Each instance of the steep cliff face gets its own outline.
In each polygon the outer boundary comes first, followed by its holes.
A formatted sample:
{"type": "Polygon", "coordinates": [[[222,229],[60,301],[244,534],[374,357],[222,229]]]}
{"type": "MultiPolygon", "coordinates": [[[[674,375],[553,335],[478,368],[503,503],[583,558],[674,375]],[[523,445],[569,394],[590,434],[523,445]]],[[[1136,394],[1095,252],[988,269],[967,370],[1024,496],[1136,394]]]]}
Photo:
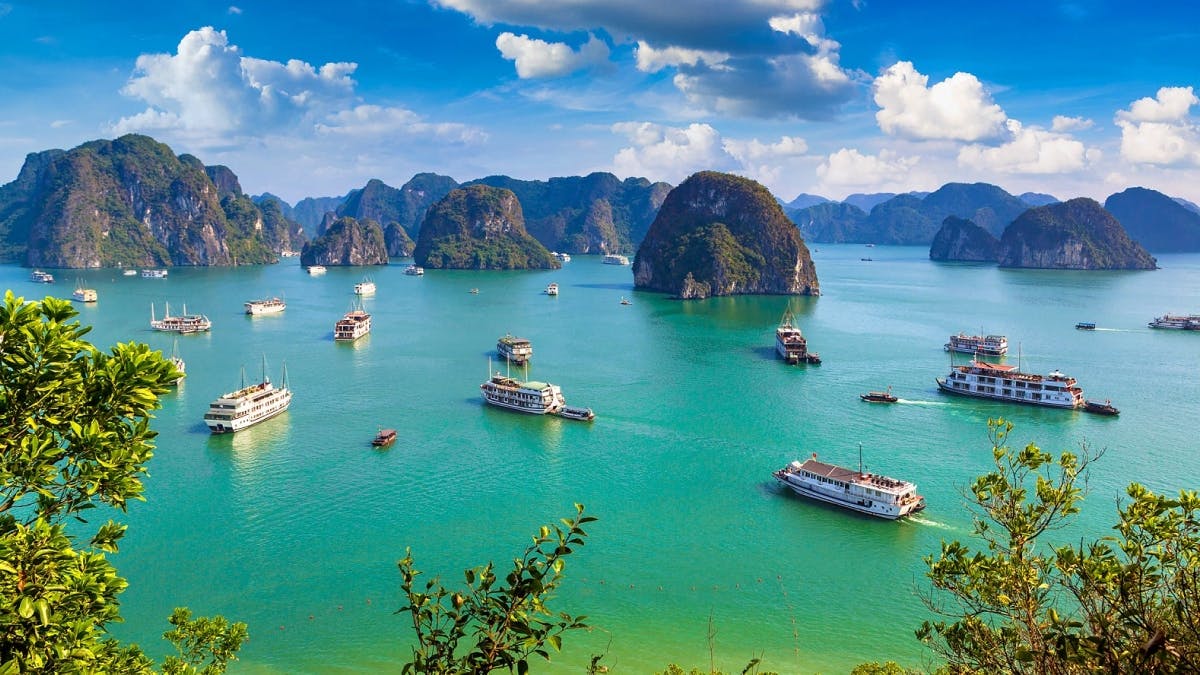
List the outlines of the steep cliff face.
{"type": "Polygon", "coordinates": [[[1001,240],[999,261],[1001,266],[1012,267],[1094,270],[1103,269],[1156,269],[1156,261],[1141,245],[1131,240],[1119,222],[1096,202],[1087,198],[1076,198],[1068,201],[1030,209],[1023,214],[1008,227],[1001,240]]]}
{"type": "Polygon", "coordinates": [[[257,203],[262,216],[262,234],[265,242],[273,252],[280,253],[286,250],[291,251],[300,251],[308,239],[303,228],[300,224],[287,218],[283,207],[284,203],[276,197],[271,196],[257,203]]]}
{"type": "Polygon", "coordinates": [[[526,221],[528,232],[549,249],[577,254],[631,253],[639,245],[671,186],[665,183],[654,183],[642,178],[630,178],[622,181],[611,173],[594,173],[587,176],[552,178],[547,181],[518,180],[507,176],[490,176],[467,184],[481,184],[511,190],[519,198],[526,221]]]}
{"type": "Polygon", "coordinates": [[[790,211],[789,215],[799,228],[806,241],[833,243],[853,242],[862,236],[860,231],[867,214],[855,205],[843,202],[825,202],[790,211]]]}
{"type": "Polygon", "coordinates": [[[421,227],[413,255],[417,264],[431,268],[474,269],[558,269],[560,265],[540,243],[526,232],[521,205],[515,194],[508,190],[477,184],[451,191],[429,210],[421,227]]]}
{"type": "Polygon", "coordinates": [[[321,236],[304,246],[301,252],[301,264],[305,266],[316,265],[333,266],[386,265],[389,261],[383,231],[377,222],[370,220],[360,221],[351,217],[340,217],[335,220],[321,236]]]}
{"type": "Polygon", "coordinates": [[[457,182],[452,178],[431,173],[419,173],[398,189],[390,186],[377,179],[370,180],[362,189],[351,192],[345,201],[337,210],[338,216],[351,216],[360,220],[372,219],[386,226],[396,222],[404,229],[410,238],[417,235],[427,209],[457,187],[457,182]]]}
{"type": "Polygon", "coordinates": [[[0,228],[7,255],[35,266],[82,267],[157,265],[221,265],[272,262],[277,260],[262,236],[261,212],[241,193],[234,175],[226,169],[218,173],[227,186],[226,204],[199,159],[186,155],[177,157],[168,147],[145,136],[129,135],[113,140],[92,141],[66,152],[56,151],[31,155],[17,180],[0,189],[0,228]]]}
{"type": "Polygon", "coordinates": [[[751,180],[727,174],[708,171],[695,174],[669,193],[641,245],[634,261],[634,281],[638,288],[668,292],[682,298],[701,298],[717,295],[754,294],[819,294],[817,276],[808,249],[797,229],[765,187],[751,180]]]}
{"type": "Polygon", "coordinates": [[[969,220],[948,216],[935,236],[931,245],[929,253],[929,259],[943,261],[997,262],[999,257],[999,240],[989,232],[969,220]]]}
{"type": "Polygon", "coordinates": [[[388,224],[384,230],[385,241],[388,255],[392,257],[408,257],[412,255],[415,247],[415,243],[409,236],[403,227],[397,222],[393,222],[388,224]]]}
{"type": "Polygon", "coordinates": [[[226,166],[220,165],[205,166],[205,172],[208,176],[216,188],[221,199],[231,196],[241,196],[243,193],[240,182],[234,172],[226,166]]]}
{"type": "Polygon", "coordinates": [[[1177,201],[1160,192],[1139,187],[1135,187],[1109,196],[1104,207],[1118,219],[1130,237],[1151,251],[1162,252],[1189,252],[1200,251],[1200,215],[1177,201]]]}

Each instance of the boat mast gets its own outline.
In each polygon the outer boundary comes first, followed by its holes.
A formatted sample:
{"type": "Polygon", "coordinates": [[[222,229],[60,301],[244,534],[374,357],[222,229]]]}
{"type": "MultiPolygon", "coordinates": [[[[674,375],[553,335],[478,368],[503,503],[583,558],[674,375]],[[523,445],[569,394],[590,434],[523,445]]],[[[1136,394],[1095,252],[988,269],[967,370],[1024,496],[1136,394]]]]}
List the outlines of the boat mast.
{"type": "Polygon", "coordinates": [[[862,444],[860,441],[859,446],[859,477],[863,476],[862,448],[862,444]]]}
{"type": "Polygon", "coordinates": [[[266,362],[265,353],[263,353],[262,358],[262,369],[263,377],[262,381],[265,383],[269,383],[269,378],[267,374],[267,366],[266,362]]]}

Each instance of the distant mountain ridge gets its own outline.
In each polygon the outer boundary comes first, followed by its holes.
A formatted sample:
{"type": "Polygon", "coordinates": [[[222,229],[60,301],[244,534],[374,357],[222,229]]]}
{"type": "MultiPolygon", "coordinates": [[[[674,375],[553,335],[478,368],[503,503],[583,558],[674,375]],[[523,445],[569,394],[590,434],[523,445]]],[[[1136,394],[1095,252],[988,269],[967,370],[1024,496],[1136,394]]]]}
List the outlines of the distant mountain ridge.
{"type": "MultiPolygon", "coordinates": [[[[1015,217],[1027,209],[1029,205],[998,187],[987,183],[948,183],[934,192],[899,194],[878,202],[867,213],[848,199],[838,207],[820,204],[788,213],[807,239],[814,242],[838,242],[907,245],[928,245],[947,216],[968,219],[998,237],[1015,217]]],[[[859,203],[871,203],[870,198],[859,203]]]]}
{"type": "Polygon", "coordinates": [[[1131,237],[1151,252],[1191,252],[1200,251],[1200,215],[1163,193],[1140,187],[1134,187],[1109,196],[1105,202],[1105,208],[1117,218],[1131,237]]]}
{"type": "Polygon", "coordinates": [[[641,242],[671,186],[665,183],[653,183],[643,178],[629,178],[622,181],[610,173],[597,172],[584,176],[553,178],[546,181],[516,179],[506,176],[491,176],[467,182],[463,185],[481,184],[511,190],[521,203],[527,231],[548,249],[575,254],[632,253],[641,242]]]}

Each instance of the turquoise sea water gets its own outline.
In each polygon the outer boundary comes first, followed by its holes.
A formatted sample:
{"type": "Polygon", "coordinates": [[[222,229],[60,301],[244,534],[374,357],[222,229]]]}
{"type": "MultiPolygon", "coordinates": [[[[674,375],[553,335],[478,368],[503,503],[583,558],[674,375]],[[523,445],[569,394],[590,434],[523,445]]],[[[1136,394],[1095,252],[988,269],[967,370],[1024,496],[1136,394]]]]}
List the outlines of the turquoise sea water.
{"type": "Polygon", "coordinates": [[[911,633],[925,614],[916,593],[924,587],[922,559],[948,537],[965,538],[970,522],[960,491],[991,464],[985,421],[1001,415],[1015,422],[1014,444],[1035,441],[1047,449],[1103,448],[1074,537],[1105,535],[1125,483],[1137,480],[1160,492],[1198,487],[1200,470],[1192,418],[1200,408],[1200,334],[1148,330],[1145,322],[1164,312],[1200,312],[1200,255],[1161,256],[1159,271],[1123,273],[1000,270],[992,266],[930,263],[923,248],[819,245],[814,257],[824,295],[819,298],[744,297],[682,302],[632,290],[631,270],[581,255],[556,272],[428,272],[422,279],[402,275],[403,267],[332,269],[324,277],[308,277],[292,258],[272,267],[173,270],[165,281],[125,277],[111,271],[60,271],[54,287],[28,283],[28,270],[0,266],[0,282],[27,297],[71,293],[76,276],[100,292],[100,303],[80,309],[97,345],[140,339],[169,353],[173,338],[147,329],[151,301],[209,315],[213,332],[177,339],[189,376],[165,401],[154,426],[161,432],[145,496],[124,518],[131,527],[115,563],[130,582],[117,632],[158,655],[167,614],[178,604],[248,622],[251,636],[233,673],[398,673],[412,630],[399,608],[397,561],[410,546],[420,568],[457,583],[464,567],[516,556],[539,525],[570,514],[573,501],[598,517],[587,545],[571,560],[557,607],[588,615],[593,632],[566,637],[565,652],[536,672],[579,673],[591,653],[606,652],[611,672],[646,673],[673,662],[708,667],[710,616],[717,667],[738,671],[754,655],[779,673],[842,672],[865,660],[892,658],[917,666],[927,657],[911,633]],[[1078,378],[1088,398],[1109,399],[1123,412],[1116,418],[951,397],[938,393],[933,379],[948,373],[947,336],[959,331],[1004,333],[1027,371],[1061,370],[1078,378]],[[916,481],[929,506],[915,521],[888,523],[805,501],[776,487],[771,471],[815,451],[823,460],[853,466],[861,442],[869,470],[916,481]],[[507,331],[534,340],[532,377],[561,385],[568,401],[597,411],[592,424],[485,409],[477,395],[497,338],[507,331]],[[276,380],[285,362],[295,398],[289,413],[234,436],[211,437],[201,421],[209,401],[259,373],[263,353],[276,380]],[[789,301],[822,366],[788,367],[773,356],[773,330],[789,301]],[[366,275],[377,281],[378,295],[365,301],[374,331],[355,344],[334,344],[331,326],[354,301],[351,287],[366,275]],[[284,314],[253,318],[241,314],[243,301],[275,294],[289,302],[284,314]],[[890,386],[902,402],[889,406],[861,403],[857,394],[890,386]],[[368,445],[380,426],[398,428],[401,440],[384,452],[368,445]],[[551,280],[563,289],[557,299],[540,294],[551,280]],[[1096,332],[1075,331],[1076,321],[1095,321],[1096,332]]]}

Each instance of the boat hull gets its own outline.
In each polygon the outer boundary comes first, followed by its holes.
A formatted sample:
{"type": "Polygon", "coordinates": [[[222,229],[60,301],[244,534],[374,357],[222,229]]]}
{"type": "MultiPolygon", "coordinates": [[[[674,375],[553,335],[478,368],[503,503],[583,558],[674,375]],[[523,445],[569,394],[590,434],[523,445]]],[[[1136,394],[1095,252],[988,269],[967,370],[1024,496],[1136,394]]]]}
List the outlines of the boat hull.
{"type": "Polygon", "coordinates": [[[1006,396],[1002,394],[989,394],[954,388],[948,385],[944,379],[934,378],[941,391],[954,395],[1006,402],[1017,403],[1034,406],[1067,409],[1074,409],[1082,405],[1077,403],[1052,401],[1038,401],[1028,400],[1013,396],[1006,396]]]}
{"type": "Polygon", "coordinates": [[[889,520],[896,520],[924,509],[924,501],[901,507],[888,508],[884,505],[867,500],[845,500],[809,487],[801,483],[796,483],[777,476],[775,477],[797,495],[823,502],[861,513],[889,520]],[[867,501],[867,505],[861,502],[867,501]]]}

